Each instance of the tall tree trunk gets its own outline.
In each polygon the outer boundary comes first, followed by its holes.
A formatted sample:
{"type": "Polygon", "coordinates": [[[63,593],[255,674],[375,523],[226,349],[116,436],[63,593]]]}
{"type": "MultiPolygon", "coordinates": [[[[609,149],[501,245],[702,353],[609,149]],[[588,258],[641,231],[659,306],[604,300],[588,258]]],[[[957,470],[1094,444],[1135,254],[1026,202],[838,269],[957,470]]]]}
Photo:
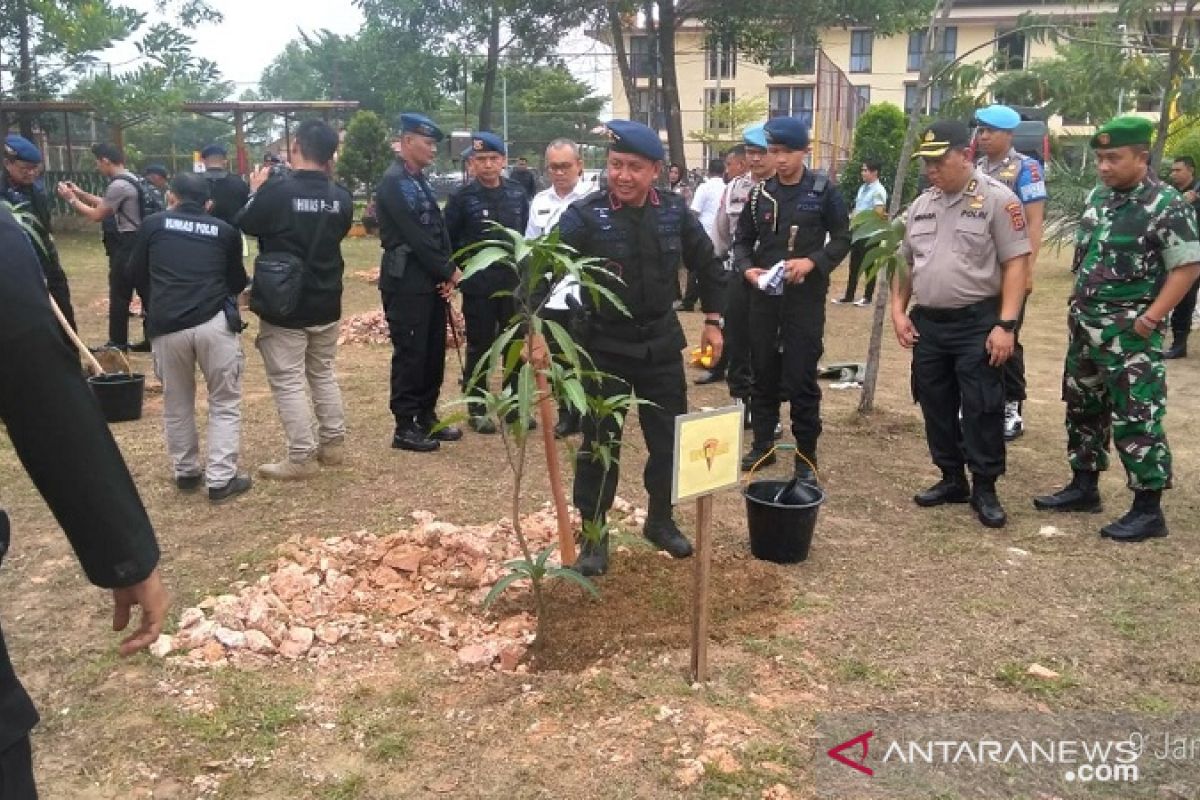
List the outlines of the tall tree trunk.
{"type": "Polygon", "coordinates": [[[1151,155],[1151,170],[1156,173],[1162,161],[1169,132],[1172,107],[1182,88],[1184,59],[1184,51],[1188,44],[1187,35],[1187,24],[1192,18],[1198,0],[1187,0],[1178,31],[1173,30],[1178,21],[1176,2],[1171,3],[1171,18],[1174,38],[1172,42],[1168,58],[1168,67],[1162,93],[1160,114],[1157,124],[1156,136],[1151,155]]]}
{"type": "Polygon", "coordinates": [[[676,12],[673,0],[657,0],[659,12],[658,27],[659,54],[662,67],[662,81],[663,97],[665,104],[669,155],[671,163],[677,164],[686,172],[686,163],[681,108],[675,58],[676,12]]]}
{"type": "MultiPolygon", "coordinates": [[[[918,107],[909,112],[908,125],[900,156],[889,205],[889,218],[894,218],[900,211],[905,180],[923,115],[924,106],[929,96],[931,79],[934,74],[933,56],[936,51],[936,43],[944,27],[954,4],[955,0],[939,0],[933,11],[925,42],[925,51],[918,86],[918,107]]],[[[890,282],[887,276],[881,276],[874,311],[863,386],[858,409],[861,414],[873,411],[881,359],[883,331],[890,305],[890,282]]]]}
{"type": "Polygon", "coordinates": [[[499,68],[500,46],[500,15],[499,10],[494,3],[489,7],[491,16],[487,46],[486,64],[479,116],[479,130],[490,130],[496,84],[499,68]]]}
{"type": "MultiPolygon", "coordinates": [[[[29,101],[33,99],[33,65],[30,40],[31,36],[27,4],[22,0],[15,6],[18,41],[18,65],[15,78],[14,95],[18,101],[29,101]]],[[[33,115],[29,112],[20,112],[19,117],[19,126],[21,135],[28,139],[33,140],[33,115]]]]}
{"type": "Polygon", "coordinates": [[[643,7],[643,13],[645,20],[648,59],[650,63],[650,69],[648,77],[648,88],[650,103],[649,125],[657,131],[660,127],[658,122],[663,105],[660,87],[660,79],[662,72],[655,13],[656,0],[644,0],[643,7]]]}
{"type": "Polygon", "coordinates": [[[615,59],[623,89],[627,99],[630,111],[630,117],[633,117],[633,113],[636,96],[636,87],[624,38],[624,27],[622,23],[618,0],[607,0],[605,8],[610,35],[612,39],[615,59]]]}

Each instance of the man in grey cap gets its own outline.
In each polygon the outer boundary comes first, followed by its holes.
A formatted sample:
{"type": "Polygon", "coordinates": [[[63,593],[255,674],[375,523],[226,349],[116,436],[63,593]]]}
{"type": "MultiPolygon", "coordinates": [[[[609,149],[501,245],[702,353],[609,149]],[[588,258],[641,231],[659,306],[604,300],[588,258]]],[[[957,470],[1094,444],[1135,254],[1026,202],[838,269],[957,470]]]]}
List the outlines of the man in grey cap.
{"type": "Polygon", "coordinates": [[[935,485],[913,497],[920,507],[969,502],[984,526],[1002,528],[1008,519],[995,491],[996,480],[1005,470],[1003,364],[1012,356],[1018,317],[1025,294],[1028,255],[1031,251],[1022,204],[1007,187],[978,170],[967,155],[971,132],[959,121],[938,121],[925,130],[915,156],[922,157],[931,187],[910,206],[902,254],[911,266],[911,274],[894,279],[890,314],[900,346],[913,350],[912,389],[922,409],[930,454],[943,475],[935,485]],[[971,470],[974,486],[968,486],[963,467],[971,470]]]}

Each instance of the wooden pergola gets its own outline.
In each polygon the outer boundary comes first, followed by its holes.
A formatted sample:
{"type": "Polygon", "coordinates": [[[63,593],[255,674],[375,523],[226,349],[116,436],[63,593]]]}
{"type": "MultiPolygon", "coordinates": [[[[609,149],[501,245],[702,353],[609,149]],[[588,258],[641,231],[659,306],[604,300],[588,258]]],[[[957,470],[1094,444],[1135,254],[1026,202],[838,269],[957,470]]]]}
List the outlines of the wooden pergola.
{"type": "MultiPolygon", "coordinates": [[[[354,112],[360,107],[359,101],[321,100],[317,101],[243,101],[187,102],[166,110],[174,112],[193,113],[219,119],[221,115],[232,114],[237,158],[237,172],[248,173],[248,161],[245,143],[245,125],[257,116],[266,113],[283,117],[285,138],[290,148],[289,114],[319,111],[327,122],[335,112],[354,112]]],[[[65,100],[35,101],[16,101],[0,100],[0,117],[11,113],[60,113],[66,116],[73,113],[96,113],[95,107],[89,103],[65,100]]],[[[73,169],[69,123],[64,128],[66,136],[68,170],[73,169]]],[[[124,126],[114,125],[112,129],[114,142],[122,146],[124,126]]]]}

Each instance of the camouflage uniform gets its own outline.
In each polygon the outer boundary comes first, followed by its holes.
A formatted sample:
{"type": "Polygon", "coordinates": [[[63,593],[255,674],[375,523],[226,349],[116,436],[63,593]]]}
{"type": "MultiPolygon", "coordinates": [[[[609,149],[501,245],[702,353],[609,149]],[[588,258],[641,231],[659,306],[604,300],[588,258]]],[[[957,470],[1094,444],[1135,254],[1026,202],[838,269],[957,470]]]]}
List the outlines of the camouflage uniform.
{"type": "Polygon", "coordinates": [[[1134,323],[1154,301],[1159,283],[1171,269],[1200,262],[1200,244],[1195,219],[1180,194],[1149,176],[1128,192],[1099,186],[1091,192],[1076,238],[1075,283],[1069,303],[1069,341],[1063,381],[1069,459],[1073,470],[1100,471],[1108,467],[1108,443],[1114,438],[1132,490],[1161,490],[1171,485],[1171,456],[1163,426],[1166,403],[1165,368],[1162,359],[1163,330],[1161,325],[1145,339],[1134,330],[1134,323]]]}

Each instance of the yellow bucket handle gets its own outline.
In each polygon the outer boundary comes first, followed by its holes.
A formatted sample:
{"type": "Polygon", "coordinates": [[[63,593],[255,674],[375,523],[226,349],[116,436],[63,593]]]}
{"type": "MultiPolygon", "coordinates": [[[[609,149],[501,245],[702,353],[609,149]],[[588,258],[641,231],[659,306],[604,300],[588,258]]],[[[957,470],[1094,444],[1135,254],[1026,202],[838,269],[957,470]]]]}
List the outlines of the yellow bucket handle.
{"type": "Polygon", "coordinates": [[[799,452],[794,444],[774,444],[770,450],[754,463],[743,479],[748,484],[759,467],[759,466],[778,450],[783,451],[789,450],[794,451],[795,455],[807,464],[813,472],[820,483],[820,474],[816,467],[803,453],[799,452]]]}

